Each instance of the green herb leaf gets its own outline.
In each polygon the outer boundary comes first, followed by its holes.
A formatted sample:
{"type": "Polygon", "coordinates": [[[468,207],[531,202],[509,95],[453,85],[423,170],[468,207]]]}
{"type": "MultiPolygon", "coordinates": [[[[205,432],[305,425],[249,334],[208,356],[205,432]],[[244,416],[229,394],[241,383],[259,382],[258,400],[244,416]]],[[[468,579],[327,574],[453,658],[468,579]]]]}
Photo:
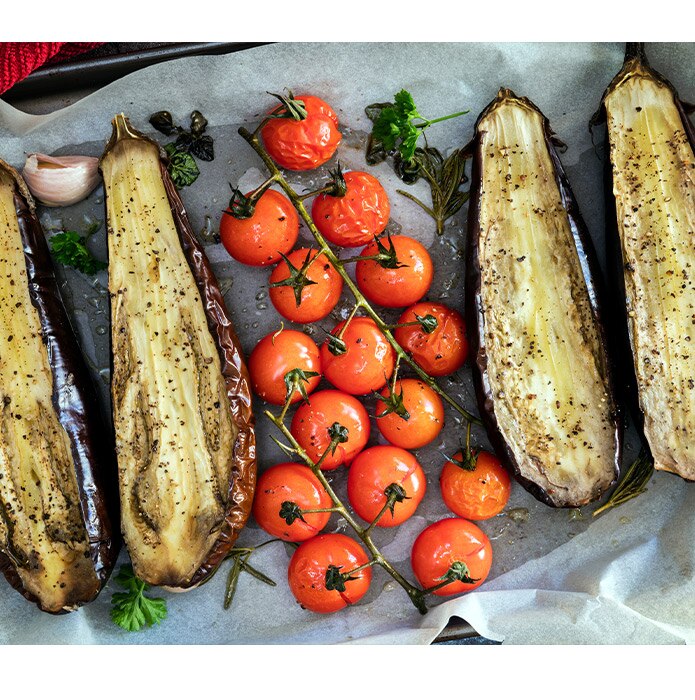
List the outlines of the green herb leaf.
{"type": "Polygon", "coordinates": [[[51,250],[56,260],[66,266],[72,267],[88,275],[93,275],[98,271],[107,268],[107,263],[96,259],[88,249],[86,245],[87,237],[83,237],[74,231],[64,231],[49,238],[51,250]]]}
{"type": "Polygon", "coordinates": [[[137,578],[129,564],[121,567],[119,572],[115,579],[116,583],[125,588],[126,592],[114,593],[111,600],[112,607],[111,612],[111,618],[113,622],[129,632],[140,630],[144,626],[150,626],[160,623],[167,615],[166,601],[161,598],[150,598],[144,595],[145,591],[149,590],[149,585],[137,578]]]}
{"type": "Polygon", "coordinates": [[[647,485],[651,478],[654,472],[654,465],[653,460],[648,451],[643,448],[634,462],[628,467],[622,479],[605,504],[601,506],[593,511],[593,517],[607,510],[620,505],[638,496],[647,491],[647,485]]]}
{"type": "Polygon", "coordinates": [[[179,150],[176,144],[172,143],[165,145],[165,150],[169,156],[169,163],[167,167],[168,172],[177,188],[181,189],[183,187],[191,185],[198,177],[200,172],[193,156],[187,152],[179,150]]]}

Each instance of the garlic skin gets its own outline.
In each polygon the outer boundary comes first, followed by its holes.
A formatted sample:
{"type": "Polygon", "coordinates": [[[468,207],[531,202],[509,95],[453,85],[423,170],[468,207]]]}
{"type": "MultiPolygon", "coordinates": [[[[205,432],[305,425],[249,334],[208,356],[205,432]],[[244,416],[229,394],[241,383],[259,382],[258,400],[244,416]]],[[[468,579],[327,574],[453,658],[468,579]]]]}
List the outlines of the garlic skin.
{"type": "Polygon", "coordinates": [[[98,158],[78,155],[54,157],[39,153],[32,153],[27,155],[22,174],[32,195],[43,204],[50,207],[67,206],[80,201],[87,197],[99,183],[98,158]]]}

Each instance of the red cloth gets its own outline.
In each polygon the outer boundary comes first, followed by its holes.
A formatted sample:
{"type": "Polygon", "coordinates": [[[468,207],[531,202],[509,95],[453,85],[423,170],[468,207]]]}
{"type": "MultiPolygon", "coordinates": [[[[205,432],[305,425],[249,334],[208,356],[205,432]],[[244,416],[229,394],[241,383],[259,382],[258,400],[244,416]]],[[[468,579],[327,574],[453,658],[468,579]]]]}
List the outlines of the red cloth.
{"type": "Polygon", "coordinates": [[[16,84],[42,65],[59,63],[74,56],[100,46],[103,42],[6,42],[0,44],[0,95],[16,84]]]}

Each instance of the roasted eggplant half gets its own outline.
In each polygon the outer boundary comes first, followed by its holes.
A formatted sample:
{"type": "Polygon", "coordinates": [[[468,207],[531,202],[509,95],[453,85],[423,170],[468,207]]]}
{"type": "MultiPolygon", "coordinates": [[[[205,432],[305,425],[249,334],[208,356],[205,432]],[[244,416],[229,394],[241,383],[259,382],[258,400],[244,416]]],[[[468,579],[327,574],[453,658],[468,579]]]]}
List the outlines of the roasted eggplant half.
{"type": "Polygon", "coordinates": [[[625,364],[632,365],[625,378],[637,406],[636,414],[657,469],[672,472],[688,480],[695,480],[695,189],[695,133],[674,87],[648,64],[641,44],[629,44],[624,64],[604,94],[599,117],[605,118],[609,155],[607,166],[607,238],[609,257],[614,260],[615,297],[625,302],[616,319],[623,332],[625,364]]]}
{"type": "Polygon", "coordinates": [[[621,435],[601,314],[597,264],[594,250],[555,149],[548,121],[534,104],[503,88],[477,119],[473,148],[473,166],[468,228],[466,296],[469,333],[472,341],[473,374],[480,411],[493,445],[519,481],[537,498],[552,506],[577,507],[600,498],[617,478],[621,449],[621,435]]]}
{"type": "Polygon", "coordinates": [[[0,569],[16,589],[46,612],[57,613],[70,611],[94,599],[106,582],[116,558],[119,538],[112,536],[110,505],[106,489],[109,478],[116,479],[112,434],[103,421],[93,385],[61,299],[48,248],[27,186],[15,170],[0,160],[0,444],[0,569]]]}
{"type": "Polygon", "coordinates": [[[249,379],[239,343],[210,264],[192,230],[179,195],[166,170],[163,154],[156,143],[135,130],[122,114],[113,121],[113,133],[100,163],[105,185],[112,331],[112,369],[111,392],[118,464],[122,532],[137,576],[150,584],[185,589],[197,585],[211,575],[229,551],[249,515],[255,487],[256,467],[255,440],[249,379]]]}

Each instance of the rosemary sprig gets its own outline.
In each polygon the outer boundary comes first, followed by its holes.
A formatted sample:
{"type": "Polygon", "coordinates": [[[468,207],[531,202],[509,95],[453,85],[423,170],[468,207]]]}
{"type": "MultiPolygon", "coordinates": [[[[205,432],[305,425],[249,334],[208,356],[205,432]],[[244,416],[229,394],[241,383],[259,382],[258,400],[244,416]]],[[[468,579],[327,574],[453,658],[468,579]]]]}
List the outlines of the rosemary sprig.
{"type": "Polygon", "coordinates": [[[606,503],[593,511],[593,517],[607,510],[620,505],[638,496],[647,490],[647,485],[653,474],[654,470],[653,458],[643,447],[638,456],[628,468],[624,476],[606,503]]]}

